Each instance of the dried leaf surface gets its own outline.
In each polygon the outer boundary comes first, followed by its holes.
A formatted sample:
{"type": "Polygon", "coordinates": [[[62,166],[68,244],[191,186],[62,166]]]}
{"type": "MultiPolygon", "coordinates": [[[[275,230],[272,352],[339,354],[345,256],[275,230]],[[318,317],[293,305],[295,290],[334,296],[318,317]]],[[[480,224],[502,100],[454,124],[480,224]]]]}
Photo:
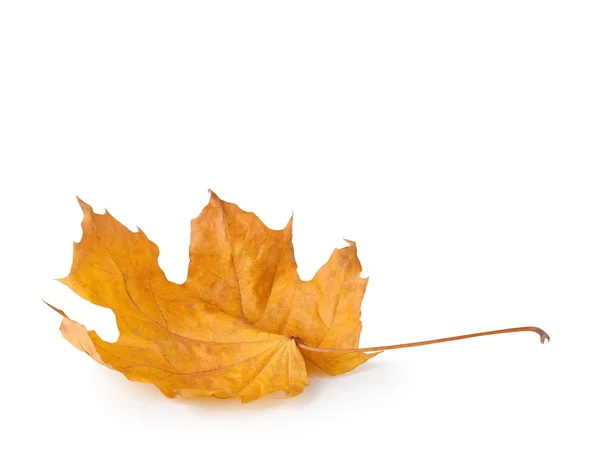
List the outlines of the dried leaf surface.
{"type": "Polygon", "coordinates": [[[74,258],[70,274],[61,281],[82,297],[97,305],[110,308],[115,314],[120,334],[116,343],[109,343],[64,315],[61,331],[67,340],[99,362],[119,371],[132,380],[153,383],[167,396],[213,396],[221,398],[236,397],[247,402],[281,389],[289,396],[300,394],[308,383],[305,358],[332,375],[347,372],[376,355],[361,353],[330,353],[301,350],[295,341],[319,348],[357,348],[361,331],[360,306],[368,281],[360,276],[361,268],[353,241],[344,249],[336,249],[329,260],[309,282],[299,279],[292,244],[292,221],[282,230],[273,230],[264,225],[257,216],[221,199],[212,192],[209,203],[192,224],[188,278],[182,286],[168,281],[158,264],[159,248],[140,230],[133,233],[110,215],[94,213],[90,206],[80,201],[84,214],[82,240],[74,245],[74,258]]]}

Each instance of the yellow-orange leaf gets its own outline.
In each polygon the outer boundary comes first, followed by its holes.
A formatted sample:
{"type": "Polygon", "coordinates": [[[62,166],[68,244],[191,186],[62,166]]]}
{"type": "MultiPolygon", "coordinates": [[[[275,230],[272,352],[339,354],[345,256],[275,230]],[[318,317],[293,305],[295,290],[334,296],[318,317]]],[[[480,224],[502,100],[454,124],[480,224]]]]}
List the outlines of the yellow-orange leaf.
{"type": "Polygon", "coordinates": [[[331,375],[347,372],[376,355],[359,352],[340,353],[318,352],[297,347],[299,343],[307,347],[329,349],[357,349],[361,330],[360,307],[368,280],[360,277],[361,267],[353,241],[343,249],[336,249],[329,260],[309,282],[299,279],[292,244],[292,221],[282,230],[272,230],[264,225],[257,216],[221,199],[212,192],[209,203],[192,224],[188,278],[182,285],[168,281],[158,264],[159,249],[141,231],[131,232],[108,213],[96,214],[88,204],[79,201],[84,214],[82,240],[74,245],[74,258],[70,274],[61,281],[82,297],[97,305],[110,308],[115,314],[120,334],[116,343],[108,343],[57,309],[64,317],[60,330],[68,341],[100,363],[121,372],[129,379],[154,384],[167,396],[213,396],[221,398],[236,397],[247,402],[281,389],[289,396],[299,395],[308,383],[305,360],[309,360],[331,375]]]}

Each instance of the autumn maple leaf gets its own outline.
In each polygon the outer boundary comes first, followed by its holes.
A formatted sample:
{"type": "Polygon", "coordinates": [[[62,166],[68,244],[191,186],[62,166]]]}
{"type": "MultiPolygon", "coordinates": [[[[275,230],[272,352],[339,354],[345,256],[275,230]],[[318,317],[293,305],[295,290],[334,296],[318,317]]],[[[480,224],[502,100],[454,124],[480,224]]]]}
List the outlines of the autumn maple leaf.
{"type": "Polygon", "coordinates": [[[255,214],[243,211],[236,205],[225,202],[212,192],[210,202],[192,224],[188,279],[181,285],[168,281],[158,263],[159,249],[142,231],[132,232],[110,215],[94,213],[90,206],[79,199],[84,214],[82,240],[74,245],[74,259],[70,274],[61,281],[83,298],[97,305],[110,308],[114,312],[120,334],[116,343],[105,342],[96,333],[65,317],[61,329],[68,340],[102,364],[119,371],[131,380],[153,383],[167,396],[185,395],[237,397],[246,402],[281,389],[290,396],[300,394],[308,383],[305,358],[332,375],[344,373],[372,358],[376,354],[355,353],[322,353],[299,349],[297,342],[317,348],[357,348],[361,330],[360,307],[368,280],[360,277],[361,267],[353,241],[344,249],[336,249],[329,260],[309,282],[299,279],[292,244],[292,219],[283,230],[272,230],[265,226],[255,214]]]}
{"type": "Polygon", "coordinates": [[[115,343],[107,342],[54,307],[64,317],[60,329],[68,341],[103,365],[121,372],[130,380],[155,384],[167,397],[192,396],[236,397],[247,403],[279,389],[291,397],[300,394],[308,383],[306,360],[332,375],[348,372],[386,349],[407,347],[497,333],[533,330],[544,339],[548,337],[542,330],[530,327],[508,329],[408,344],[358,349],[361,330],[360,310],[367,283],[360,275],[361,269],[354,242],[348,241],[348,246],[334,250],[329,260],[309,282],[299,279],[292,243],[292,219],[283,230],[273,230],[264,225],[256,215],[245,211],[211,193],[210,202],[192,223],[188,278],[183,284],[169,282],[158,264],[159,249],[142,231],[132,232],[110,215],[94,213],[90,205],[78,200],[84,213],[82,240],[74,245],[74,258],[70,274],[61,281],[84,299],[114,311],[120,335],[115,343]]]}

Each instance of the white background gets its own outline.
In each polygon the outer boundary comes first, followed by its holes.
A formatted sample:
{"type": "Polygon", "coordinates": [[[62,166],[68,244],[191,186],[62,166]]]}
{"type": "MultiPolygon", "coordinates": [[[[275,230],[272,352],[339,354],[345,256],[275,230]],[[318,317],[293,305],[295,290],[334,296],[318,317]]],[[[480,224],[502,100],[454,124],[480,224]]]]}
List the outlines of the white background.
{"type": "Polygon", "coordinates": [[[382,2],[330,1],[100,2],[20,1],[0,3],[1,303],[1,416],[4,423],[0,457],[8,459],[343,458],[600,459],[598,435],[598,327],[600,299],[600,9],[596,1],[454,1],[382,2]],[[134,383],[96,363],[69,345],[58,332],[60,318],[40,301],[46,299],[111,341],[118,335],[110,312],[87,303],[54,280],[69,273],[73,242],[81,235],[76,193],[100,212],[105,208],[133,230],[137,224],[161,247],[160,264],[172,281],[183,282],[186,272],[189,223],[208,201],[207,188],[257,214],[271,227],[281,228],[295,214],[294,242],[302,278],[309,279],[345,237],[356,241],[369,285],[363,305],[363,347],[524,325],[542,326],[553,339],[543,347],[533,333],[522,333],[387,352],[353,372],[337,378],[317,375],[302,395],[289,399],[267,398],[245,405],[235,400],[200,400],[192,403],[166,399],[152,386],[134,383]]]}

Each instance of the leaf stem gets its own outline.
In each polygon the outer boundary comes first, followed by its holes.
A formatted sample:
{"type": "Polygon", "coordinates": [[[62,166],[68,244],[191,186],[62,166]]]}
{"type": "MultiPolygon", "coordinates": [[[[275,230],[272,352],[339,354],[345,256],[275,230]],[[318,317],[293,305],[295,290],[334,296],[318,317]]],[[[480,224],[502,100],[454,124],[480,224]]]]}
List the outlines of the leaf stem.
{"type": "Polygon", "coordinates": [[[309,351],[329,353],[344,353],[367,352],[375,352],[387,350],[413,347],[472,338],[490,335],[518,332],[532,331],[536,333],[540,336],[540,340],[542,344],[550,338],[546,332],[537,327],[528,326],[526,327],[520,327],[497,330],[450,337],[424,341],[400,344],[374,347],[347,349],[340,349],[320,348],[308,346],[298,341],[297,342],[298,347],[309,351]]]}

